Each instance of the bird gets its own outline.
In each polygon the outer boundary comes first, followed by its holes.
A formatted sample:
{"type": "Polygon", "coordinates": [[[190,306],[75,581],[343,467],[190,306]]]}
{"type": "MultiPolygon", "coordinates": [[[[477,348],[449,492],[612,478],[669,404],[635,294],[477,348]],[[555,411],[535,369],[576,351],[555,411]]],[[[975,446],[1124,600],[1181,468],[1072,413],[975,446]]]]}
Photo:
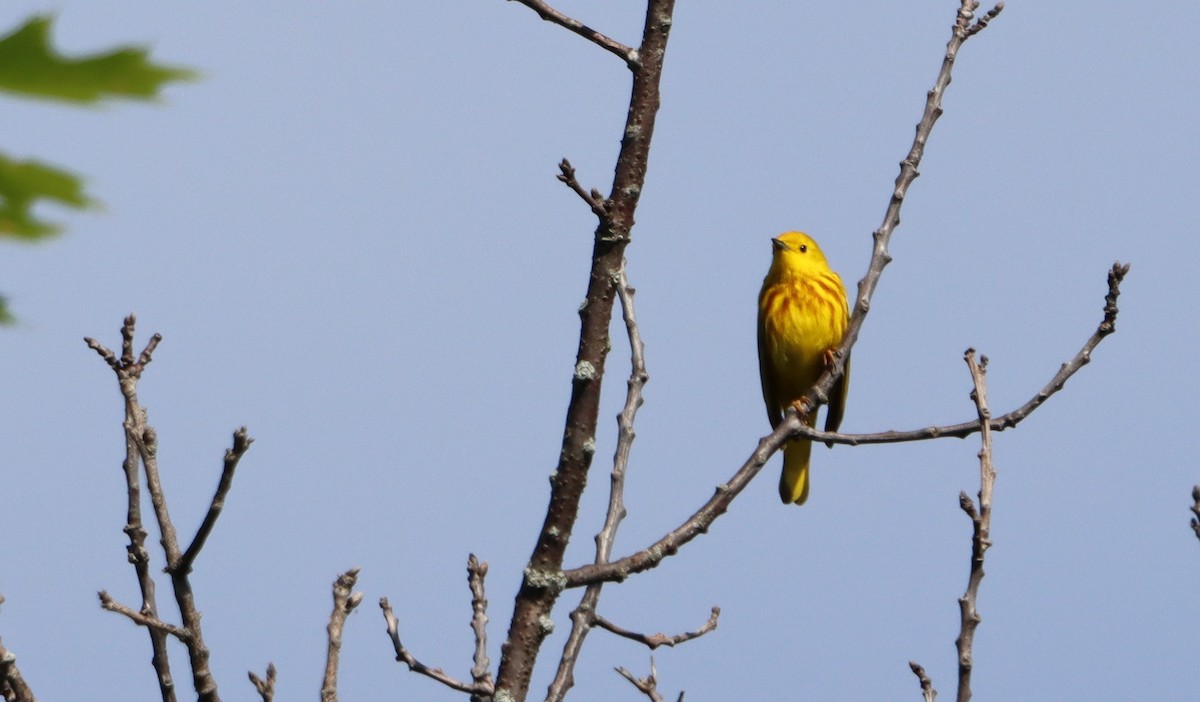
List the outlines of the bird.
{"type": "MultiPolygon", "coordinates": [[[[757,334],[761,385],[768,416],[773,429],[779,426],[788,407],[798,404],[832,362],[849,322],[847,295],[841,279],[831,268],[815,240],[803,232],[791,231],[772,238],[773,258],[759,295],[757,334]]],[[[808,497],[811,440],[795,439],[787,442],[783,449],[784,463],[778,491],[783,503],[804,504],[808,497]]],[[[850,365],[848,356],[841,375],[829,391],[825,431],[837,431],[844,415],[850,365]]],[[[815,408],[807,414],[807,425],[815,428],[817,413],[815,408]]]]}

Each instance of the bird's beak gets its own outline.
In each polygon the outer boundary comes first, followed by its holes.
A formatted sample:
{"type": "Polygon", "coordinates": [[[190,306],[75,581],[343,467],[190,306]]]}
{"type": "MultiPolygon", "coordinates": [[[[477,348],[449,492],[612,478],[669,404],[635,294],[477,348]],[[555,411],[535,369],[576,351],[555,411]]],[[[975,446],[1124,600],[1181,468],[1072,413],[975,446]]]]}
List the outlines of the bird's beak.
{"type": "Polygon", "coordinates": [[[787,250],[786,244],[778,238],[772,238],[772,244],[774,249],[778,251],[783,251],[787,250]]]}

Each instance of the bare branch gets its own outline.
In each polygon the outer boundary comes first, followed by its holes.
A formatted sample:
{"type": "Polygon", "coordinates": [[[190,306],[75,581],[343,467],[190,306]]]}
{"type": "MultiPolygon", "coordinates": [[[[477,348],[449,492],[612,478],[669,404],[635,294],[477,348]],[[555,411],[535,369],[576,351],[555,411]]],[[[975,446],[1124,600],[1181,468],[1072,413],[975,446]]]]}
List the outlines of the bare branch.
{"type": "Polygon", "coordinates": [[[135,315],[128,315],[122,327],[122,353],[120,358],[93,339],[85,339],[87,345],[98,353],[116,373],[125,404],[126,457],[123,466],[126,476],[128,509],[125,530],[130,539],[129,558],[135,567],[143,599],[141,610],[134,613],[144,619],[152,641],[153,661],[164,702],[174,702],[175,694],[167,654],[165,637],[168,631],[158,615],[154,583],[149,571],[149,556],[145,548],[146,533],[142,523],[138,467],[140,463],[161,535],[160,543],[166,556],[167,568],[182,621],[178,631],[186,633],[185,643],[192,672],[193,686],[201,702],[220,702],[217,685],[209,666],[210,653],[203,639],[199,613],[186,568],[179,567],[183,563],[176,530],[170,517],[158,470],[156,432],[148,423],[146,412],[137,399],[137,382],[162,337],[156,333],[135,361],[133,348],[136,320],[135,315]]]}
{"type": "Polygon", "coordinates": [[[915,661],[909,661],[909,665],[913,672],[918,677],[924,700],[924,702],[935,702],[937,692],[932,686],[932,682],[926,673],[925,669],[915,661]]]}
{"type": "MultiPolygon", "coordinates": [[[[663,702],[664,698],[657,690],[657,673],[653,657],[651,657],[650,664],[650,672],[646,678],[639,679],[624,667],[617,667],[615,670],[649,698],[653,702],[663,702]]],[[[682,700],[682,692],[680,698],[682,700]]]]}
{"type": "Polygon", "coordinates": [[[387,632],[393,643],[397,661],[405,663],[411,671],[424,675],[441,683],[452,689],[462,692],[483,697],[491,697],[494,692],[493,686],[480,684],[462,682],[448,675],[441,668],[430,668],[416,659],[401,643],[398,631],[398,621],[387,598],[382,597],[379,604],[387,625],[387,632]]]}
{"type": "MultiPolygon", "coordinates": [[[[952,72],[958,52],[968,38],[983,29],[1001,10],[995,9],[982,19],[977,29],[971,22],[979,5],[978,0],[961,0],[951,38],[947,44],[941,67],[932,89],[928,93],[923,115],[917,125],[910,150],[903,160],[880,227],[873,234],[873,250],[867,273],[859,282],[852,315],[842,341],[832,363],[803,399],[813,411],[826,402],[831,388],[844,371],[845,360],[849,357],[870,307],[871,300],[883,270],[891,260],[888,245],[892,234],[900,222],[900,212],[909,187],[919,175],[918,169],[929,137],[936,122],[943,113],[942,102],[946,90],[952,79],[952,72]]],[[[804,422],[794,421],[798,428],[804,422]]]]}
{"type": "MultiPolygon", "coordinates": [[[[616,532],[626,513],[623,498],[624,485],[632,444],[635,437],[634,424],[637,412],[643,403],[643,389],[649,378],[644,355],[644,347],[634,309],[635,289],[629,285],[623,261],[617,281],[617,293],[620,301],[631,353],[631,368],[624,407],[618,415],[618,438],[610,480],[609,502],[603,527],[595,537],[596,551],[594,563],[603,564],[610,558],[616,532]]],[[[572,628],[564,647],[554,679],[549,687],[546,702],[561,702],[574,683],[573,670],[584,641],[593,626],[602,584],[594,583],[587,587],[579,604],[571,614],[572,628]]]]}
{"type": "Polygon", "coordinates": [[[956,642],[958,653],[958,702],[969,702],[971,695],[970,680],[973,667],[973,638],[981,618],[977,609],[978,590],[984,575],[983,567],[986,550],[992,545],[990,539],[990,522],[993,488],[996,476],[992,461],[992,448],[989,410],[986,397],[986,375],[987,357],[982,355],[977,363],[974,349],[968,349],[964,356],[972,377],[974,388],[971,395],[976,407],[981,430],[981,448],[978,454],[980,465],[980,486],[978,511],[966,493],[960,493],[960,504],[972,521],[973,529],[971,562],[968,584],[963,597],[959,599],[960,611],[960,634],[956,642]]]}
{"type": "MultiPolygon", "coordinates": [[[[949,426],[933,427],[903,432],[893,431],[874,434],[844,434],[813,430],[799,420],[794,410],[789,409],[784,420],[774,432],[760,440],[757,448],[726,484],[718,486],[713,497],[674,530],[643,550],[620,559],[602,564],[595,563],[564,571],[566,587],[578,587],[601,581],[620,581],[632,574],[652,568],[700,534],[705,533],[714,520],[726,511],[730,503],[748,484],[781,445],[790,438],[801,436],[823,441],[853,445],[873,443],[890,443],[949,437],[964,437],[982,430],[979,420],[949,426]]],[[[989,419],[986,427],[991,431],[1001,431],[1015,426],[1039,407],[1051,396],[1063,388],[1067,380],[1090,361],[1091,353],[1101,341],[1115,330],[1119,285],[1130,265],[1118,263],[1109,271],[1104,320],[1072,360],[1062,366],[1046,386],[1021,407],[998,418],[989,419]]]]}
{"type": "Polygon", "coordinates": [[[693,631],[670,636],[660,633],[649,635],[634,632],[621,628],[599,615],[594,616],[594,621],[596,625],[612,633],[646,645],[652,650],[662,646],[673,647],[704,635],[715,629],[717,625],[720,612],[720,607],[714,606],[707,622],[699,628],[693,631]]]}
{"type": "Polygon", "coordinates": [[[631,234],[648,167],[650,146],[660,101],[660,83],[672,21],[674,0],[648,0],[641,43],[627,64],[633,73],[630,100],[609,196],[605,202],[607,214],[595,231],[586,298],[580,309],[581,327],[570,401],[567,408],[559,460],[551,480],[551,493],[545,519],[524,572],[525,577],[517,593],[506,639],[502,646],[495,684],[498,695],[506,695],[514,702],[525,702],[537,657],[549,630],[550,615],[562,589],[561,566],[575,523],[594,453],[601,390],[611,341],[609,337],[617,279],[631,234]]]}
{"type": "Polygon", "coordinates": [[[492,688],[494,683],[490,670],[490,660],[487,654],[487,634],[486,627],[489,620],[486,612],[488,604],[485,593],[484,581],[488,571],[488,564],[478,560],[474,554],[470,554],[468,560],[468,582],[472,597],[472,609],[473,613],[471,625],[475,639],[474,664],[471,672],[474,683],[478,687],[492,688]]]}
{"type": "Polygon", "coordinates": [[[540,0],[515,0],[538,14],[543,20],[548,21],[563,27],[583,37],[620,57],[632,68],[637,64],[639,52],[616,41],[572,18],[559,12],[540,0]]]}
{"type": "Polygon", "coordinates": [[[360,568],[351,568],[336,579],[332,586],[333,606],[327,627],[327,658],[321,693],[322,702],[337,702],[337,679],[340,653],[345,622],[347,617],[362,601],[364,594],[353,592],[360,568]]]}
{"type": "Polygon", "coordinates": [[[586,191],[576,178],[575,169],[565,157],[559,164],[560,172],[556,178],[566,184],[588,204],[593,213],[599,217],[602,222],[608,218],[609,214],[605,208],[603,196],[596,190],[586,191]]]}
{"type": "Polygon", "coordinates": [[[253,671],[248,672],[248,676],[250,680],[259,694],[263,702],[272,702],[275,689],[276,677],[276,669],[273,663],[269,663],[266,672],[266,678],[265,680],[256,675],[253,671]]]}
{"type": "Polygon", "coordinates": [[[254,440],[248,436],[246,427],[242,427],[233,433],[232,448],[225,452],[223,469],[216,492],[210,503],[210,506],[192,542],[184,553],[179,562],[174,565],[173,569],[185,573],[190,573],[196,558],[203,547],[214,526],[223,508],[225,499],[232,485],[233,476],[239,462],[254,440]]]}
{"type": "MultiPolygon", "coordinates": [[[[126,454],[122,466],[126,481],[127,501],[127,515],[124,530],[129,539],[127,550],[129,563],[134,567],[142,598],[141,613],[154,620],[159,620],[156,596],[156,585],[150,570],[150,555],[145,546],[147,534],[142,521],[140,467],[143,455],[157,450],[156,435],[148,424],[146,414],[137,397],[137,382],[162,337],[155,333],[139,357],[139,363],[134,363],[132,348],[136,317],[131,314],[125,318],[121,331],[123,356],[119,360],[115,354],[94,339],[84,338],[87,345],[98,353],[115,372],[125,405],[126,454]]],[[[155,671],[163,702],[176,702],[175,688],[170,666],[167,644],[167,633],[158,627],[146,627],[152,646],[152,665],[155,671]]]]}
{"type": "Polygon", "coordinates": [[[105,610],[123,615],[138,625],[153,629],[172,636],[185,643],[191,641],[191,634],[186,629],[165,622],[157,618],[135,610],[115,601],[106,591],[100,591],[98,595],[101,606],[105,610]]]}
{"type": "MultiPolygon", "coordinates": [[[[986,28],[991,20],[992,20],[1002,12],[1004,8],[1004,2],[999,2],[983,16],[978,18],[966,31],[968,37],[972,36],[986,28]]],[[[978,4],[976,1],[974,10],[978,8],[978,4]]]]}

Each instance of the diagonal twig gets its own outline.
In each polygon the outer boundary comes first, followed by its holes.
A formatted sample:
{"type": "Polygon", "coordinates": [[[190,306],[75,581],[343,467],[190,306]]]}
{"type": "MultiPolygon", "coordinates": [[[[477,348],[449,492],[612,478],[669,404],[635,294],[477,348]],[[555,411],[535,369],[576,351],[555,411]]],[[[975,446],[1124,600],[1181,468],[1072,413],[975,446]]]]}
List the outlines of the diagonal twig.
{"type": "Polygon", "coordinates": [[[631,67],[638,62],[638,52],[632,48],[624,45],[572,18],[556,10],[541,0],[515,0],[538,14],[542,19],[563,27],[583,37],[622,58],[631,67]]]}
{"type": "Polygon", "coordinates": [[[441,668],[432,668],[418,661],[401,642],[398,631],[398,621],[388,599],[384,597],[378,602],[381,609],[387,625],[387,632],[392,641],[397,661],[405,663],[411,671],[424,675],[441,683],[452,689],[473,695],[479,695],[483,697],[491,697],[494,691],[493,687],[475,683],[466,683],[458,680],[447,674],[441,668]]]}
{"type": "Polygon", "coordinates": [[[215,493],[208,510],[192,542],[172,569],[185,573],[190,572],[197,557],[204,545],[223,509],[225,499],[231,487],[234,474],[238,463],[253,441],[248,435],[246,427],[242,427],[233,433],[232,447],[226,451],[222,473],[215,493]]]}
{"type": "Polygon", "coordinates": [[[646,645],[652,650],[662,646],[672,647],[703,636],[716,628],[721,609],[714,606],[706,623],[696,630],[670,636],[660,633],[648,635],[623,629],[599,615],[594,616],[595,624],[600,627],[614,634],[646,645]]]}
{"type": "Polygon", "coordinates": [[[138,625],[173,636],[180,641],[186,644],[191,640],[191,633],[186,629],[163,621],[157,618],[135,610],[114,600],[107,591],[100,591],[98,595],[101,606],[105,610],[123,615],[138,625]]]}
{"type": "Polygon", "coordinates": [[[993,489],[996,475],[992,461],[992,446],[989,410],[986,397],[986,377],[987,357],[981,355],[977,363],[974,349],[968,349],[964,356],[972,377],[974,389],[970,395],[975,404],[981,428],[981,448],[978,454],[980,465],[980,483],[978,509],[966,492],[960,492],[960,506],[971,519],[973,527],[971,560],[968,584],[963,597],[959,599],[960,613],[960,634],[956,642],[958,654],[958,702],[969,702],[972,695],[970,683],[973,666],[973,638],[981,618],[977,609],[978,590],[984,575],[983,565],[986,551],[991,547],[990,528],[993,489]]]}
{"type": "Polygon", "coordinates": [[[559,164],[560,173],[556,176],[558,180],[570,187],[590,208],[602,221],[609,217],[609,213],[605,208],[605,201],[602,194],[594,188],[589,191],[585,190],[576,177],[576,170],[565,157],[559,164]]]}
{"type": "Polygon", "coordinates": [[[932,686],[932,682],[926,673],[925,669],[915,661],[909,661],[909,666],[918,679],[922,691],[924,702],[935,702],[937,692],[932,686]]]}

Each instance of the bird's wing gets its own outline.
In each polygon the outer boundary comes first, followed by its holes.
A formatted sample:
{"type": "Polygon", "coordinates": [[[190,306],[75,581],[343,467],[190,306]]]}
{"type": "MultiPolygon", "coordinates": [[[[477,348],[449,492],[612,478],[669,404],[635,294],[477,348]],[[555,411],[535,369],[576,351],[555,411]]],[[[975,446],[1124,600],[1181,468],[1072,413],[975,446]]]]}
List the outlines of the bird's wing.
{"type": "Polygon", "coordinates": [[[780,404],[774,394],[773,389],[778,385],[771,365],[767,345],[765,323],[765,317],[763,313],[760,299],[760,308],[758,317],[757,334],[760,375],[763,396],[769,420],[773,429],[782,422],[782,414],[780,410],[780,404]]]}
{"type": "Polygon", "coordinates": [[[836,432],[840,426],[844,413],[848,391],[850,368],[850,359],[848,355],[844,364],[843,373],[831,387],[825,424],[825,432],[836,432]]]}

